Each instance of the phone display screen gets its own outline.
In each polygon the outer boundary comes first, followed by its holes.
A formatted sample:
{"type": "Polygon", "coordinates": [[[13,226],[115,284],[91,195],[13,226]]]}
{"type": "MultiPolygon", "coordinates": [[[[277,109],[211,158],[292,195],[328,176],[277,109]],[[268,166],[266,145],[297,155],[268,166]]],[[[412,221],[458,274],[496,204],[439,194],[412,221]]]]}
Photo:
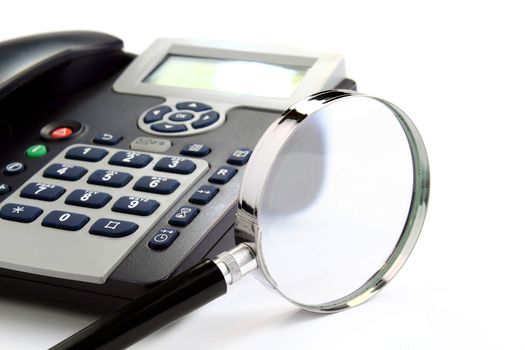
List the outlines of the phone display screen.
{"type": "Polygon", "coordinates": [[[218,91],[236,94],[275,98],[288,98],[293,94],[304,78],[308,67],[300,67],[253,61],[229,59],[224,59],[168,55],[160,65],[145,78],[144,82],[157,85],[184,88],[218,91]]]}

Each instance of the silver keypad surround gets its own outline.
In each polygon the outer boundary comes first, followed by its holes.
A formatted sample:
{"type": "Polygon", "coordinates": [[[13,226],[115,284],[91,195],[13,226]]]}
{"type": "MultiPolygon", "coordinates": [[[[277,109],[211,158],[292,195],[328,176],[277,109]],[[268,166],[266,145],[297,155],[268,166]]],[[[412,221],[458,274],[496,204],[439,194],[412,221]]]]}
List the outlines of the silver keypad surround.
{"type": "Polygon", "coordinates": [[[146,167],[138,169],[111,165],[107,162],[116,152],[129,150],[95,146],[106,149],[109,153],[103,160],[94,163],[76,160],[66,159],[65,155],[69,149],[80,146],[93,147],[92,145],[76,144],[68,147],[30,178],[26,183],[4,200],[2,204],[13,203],[38,207],[45,211],[33,223],[21,223],[0,219],[2,227],[2,243],[0,247],[0,267],[18,271],[71,280],[101,284],[105,283],[110,274],[133,248],[152,228],[155,224],[209,169],[209,164],[205,160],[186,157],[195,163],[196,169],[191,174],[183,175],[154,171],[153,166],[166,155],[147,153],[154,158],[146,167]],[[68,231],[45,227],[41,225],[43,218],[53,210],[60,210],[87,215],[91,220],[79,231],[68,231]],[[103,237],[89,234],[90,227],[101,217],[134,222],[139,226],[138,230],[129,236],[118,238],[103,237]],[[152,215],[144,217],[130,214],[118,213],[110,210],[113,205],[121,196],[134,196],[152,199],[159,202],[160,206],[152,215]],[[100,209],[85,208],[64,204],[67,197],[75,188],[109,193],[112,197],[111,201],[100,209]],[[133,185],[143,176],[158,176],[176,180],[181,184],[172,194],[166,195],[142,192],[133,190],[133,185]],[[20,197],[20,192],[30,182],[44,183],[61,186],[67,190],[57,201],[48,202],[20,197]],[[125,187],[117,188],[88,184],[87,180],[90,174],[99,169],[127,172],[133,174],[133,178],[125,187]],[[79,180],[72,182],[43,177],[43,173],[48,166],[55,163],[82,166],[89,171],[79,180]]]}

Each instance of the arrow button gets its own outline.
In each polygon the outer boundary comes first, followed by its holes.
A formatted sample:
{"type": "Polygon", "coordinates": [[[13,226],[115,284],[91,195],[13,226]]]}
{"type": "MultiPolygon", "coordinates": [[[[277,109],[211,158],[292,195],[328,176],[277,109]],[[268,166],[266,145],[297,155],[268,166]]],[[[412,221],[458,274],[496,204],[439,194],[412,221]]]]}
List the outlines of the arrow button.
{"type": "Polygon", "coordinates": [[[148,124],[162,120],[163,116],[173,110],[170,107],[166,106],[158,106],[148,111],[145,115],[143,121],[148,124]]]}
{"type": "Polygon", "coordinates": [[[208,110],[212,109],[210,108],[212,107],[206,104],[194,101],[190,101],[186,102],[177,103],[175,107],[179,110],[189,110],[195,112],[200,112],[208,110]]]}

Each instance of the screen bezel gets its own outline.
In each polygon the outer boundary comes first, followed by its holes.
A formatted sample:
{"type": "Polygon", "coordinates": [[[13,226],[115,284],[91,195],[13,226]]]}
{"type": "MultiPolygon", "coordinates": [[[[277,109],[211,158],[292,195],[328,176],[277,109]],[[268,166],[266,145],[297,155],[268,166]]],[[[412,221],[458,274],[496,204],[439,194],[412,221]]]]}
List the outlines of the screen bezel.
{"type": "Polygon", "coordinates": [[[118,92],[150,96],[163,97],[167,99],[174,98],[185,98],[193,100],[225,102],[233,105],[275,109],[284,109],[294,102],[310,94],[335,87],[344,77],[344,61],[342,56],[335,54],[322,54],[310,51],[286,49],[273,46],[253,45],[249,44],[237,45],[219,42],[191,40],[158,39],[141,55],[135,59],[114,84],[114,90],[118,92]],[[289,98],[278,98],[236,94],[219,91],[176,87],[150,84],[144,81],[169,55],[190,56],[207,58],[254,61],[287,66],[310,67],[306,72],[302,81],[289,98]]]}

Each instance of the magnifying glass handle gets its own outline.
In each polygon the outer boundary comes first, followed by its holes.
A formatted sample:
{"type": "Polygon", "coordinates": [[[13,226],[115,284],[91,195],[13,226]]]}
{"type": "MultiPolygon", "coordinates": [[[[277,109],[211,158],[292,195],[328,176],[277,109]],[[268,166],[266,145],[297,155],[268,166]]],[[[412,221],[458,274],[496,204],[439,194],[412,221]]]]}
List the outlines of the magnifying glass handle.
{"type": "Polygon", "coordinates": [[[51,350],[65,350],[119,349],[128,347],[141,339],[222,295],[227,292],[227,284],[223,273],[216,263],[211,260],[204,260],[203,262],[175,277],[166,281],[139,298],[127,304],[119,310],[104,317],[51,348],[51,350]]]}

